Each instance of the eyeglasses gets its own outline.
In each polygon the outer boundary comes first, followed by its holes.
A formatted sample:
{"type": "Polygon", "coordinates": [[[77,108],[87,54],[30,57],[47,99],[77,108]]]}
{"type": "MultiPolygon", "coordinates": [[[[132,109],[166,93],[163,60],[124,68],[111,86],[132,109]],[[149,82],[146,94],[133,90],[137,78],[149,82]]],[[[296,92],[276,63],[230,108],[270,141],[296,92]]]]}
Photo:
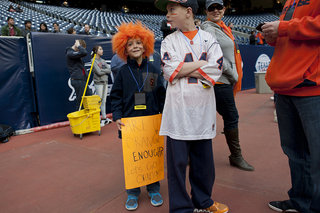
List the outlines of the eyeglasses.
{"type": "Polygon", "coordinates": [[[208,9],[208,11],[211,12],[215,10],[215,9],[220,10],[224,9],[223,8],[223,6],[219,4],[215,5],[217,6],[211,5],[208,9]]]}

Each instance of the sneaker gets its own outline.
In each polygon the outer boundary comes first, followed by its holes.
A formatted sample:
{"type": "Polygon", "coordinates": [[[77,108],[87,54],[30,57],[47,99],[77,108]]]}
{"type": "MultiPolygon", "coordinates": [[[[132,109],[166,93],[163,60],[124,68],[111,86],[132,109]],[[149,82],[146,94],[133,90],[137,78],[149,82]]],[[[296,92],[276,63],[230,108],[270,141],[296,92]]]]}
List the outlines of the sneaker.
{"type": "Polygon", "coordinates": [[[204,209],[195,209],[194,212],[198,212],[213,213],[227,213],[229,209],[228,208],[226,205],[216,202],[214,202],[214,203],[211,207],[204,209]]]}
{"type": "Polygon", "coordinates": [[[104,124],[107,125],[112,122],[112,120],[108,118],[107,117],[104,121],[104,124]]]}
{"type": "Polygon", "coordinates": [[[151,199],[151,204],[156,207],[157,206],[159,206],[163,204],[163,200],[162,197],[159,192],[155,193],[148,193],[148,194],[151,199]]]}
{"type": "Polygon", "coordinates": [[[292,205],[290,201],[288,200],[284,200],[286,201],[275,201],[269,202],[269,208],[270,208],[275,211],[280,212],[288,212],[286,213],[291,212],[289,213],[294,212],[298,212],[292,205]]]}
{"type": "Polygon", "coordinates": [[[138,197],[130,195],[128,195],[128,198],[126,202],[125,208],[130,211],[136,210],[138,207],[138,197]]]}
{"type": "Polygon", "coordinates": [[[105,125],[105,120],[101,120],[100,125],[100,127],[104,127],[105,125]]]}

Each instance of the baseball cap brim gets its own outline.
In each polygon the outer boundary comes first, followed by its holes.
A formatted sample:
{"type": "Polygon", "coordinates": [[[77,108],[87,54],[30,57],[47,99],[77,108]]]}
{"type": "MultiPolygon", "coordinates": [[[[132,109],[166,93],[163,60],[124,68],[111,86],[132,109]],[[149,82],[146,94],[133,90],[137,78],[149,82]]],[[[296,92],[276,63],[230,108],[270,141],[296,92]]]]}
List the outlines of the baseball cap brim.
{"type": "Polygon", "coordinates": [[[162,11],[167,12],[167,11],[166,7],[168,3],[177,3],[177,2],[169,0],[157,0],[155,3],[155,5],[158,9],[162,11]]]}

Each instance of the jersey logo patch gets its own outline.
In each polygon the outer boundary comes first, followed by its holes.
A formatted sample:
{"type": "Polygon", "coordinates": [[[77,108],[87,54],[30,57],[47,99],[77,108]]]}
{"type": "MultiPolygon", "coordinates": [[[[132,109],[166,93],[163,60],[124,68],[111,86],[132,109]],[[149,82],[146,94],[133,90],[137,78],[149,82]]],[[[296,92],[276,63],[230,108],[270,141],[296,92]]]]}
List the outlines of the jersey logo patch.
{"type": "Polygon", "coordinates": [[[217,62],[219,64],[218,68],[221,70],[222,70],[223,62],[223,57],[222,57],[218,59],[217,62]]]}
{"type": "Polygon", "coordinates": [[[189,77],[188,80],[188,84],[198,84],[198,79],[193,77],[189,77]]]}
{"type": "Polygon", "coordinates": [[[193,62],[193,58],[191,53],[187,53],[185,57],[184,62],[193,62]]]}
{"type": "Polygon", "coordinates": [[[168,52],[165,52],[163,56],[162,60],[171,60],[170,56],[169,56],[168,52]]]}
{"type": "Polygon", "coordinates": [[[150,78],[150,86],[153,87],[154,85],[154,78],[150,78]]]}
{"type": "Polygon", "coordinates": [[[203,60],[207,61],[207,53],[205,52],[204,51],[201,55],[200,59],[198,60],[203,60]]]}
{"type": "Polygon", "coordinates": [[[310,0],[300,0],[298,4],[298,7],[306,5],[309,5],[310,4],[310,0]]]}

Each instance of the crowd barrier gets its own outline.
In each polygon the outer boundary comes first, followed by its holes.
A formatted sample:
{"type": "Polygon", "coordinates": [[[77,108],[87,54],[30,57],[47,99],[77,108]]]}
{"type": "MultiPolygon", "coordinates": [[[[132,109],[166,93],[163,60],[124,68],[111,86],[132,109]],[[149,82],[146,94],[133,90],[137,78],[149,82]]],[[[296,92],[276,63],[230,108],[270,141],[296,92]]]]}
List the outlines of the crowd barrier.
{"type": "MultiPolygon", "coordinates": [[[[1,103],[0,108],[1,112],[0,123],[13,126],[14,130],[24,129],[46,125],[67,120],[67,114],[71,112],[76,111],[75,106],[75,94],[70,82],[70,76],[67,67],[65,49],[73,45],[76,39],[84,39],[87,44],[88,55],[83,59],[89,70],[91,63],[91,50],[96,45],[101,45],[104,51],[103,59],[111,61],[112,55],[111,38],[91,36],[43,33],[31,32],[31,48],[32,52],[31,57],[32,69],[29,69],[28,55],[26,41],[24,38],[18,38],[0,37],[0,60],[3,62],[0,71],[1,78],[0,83],[0,95],[1,103]]],[[[243,73],[242,90],[256,87],[254,74],[255,70],[264,71],[267,67],[273,54],[273,47],[243,45],[239,45],[243,61],[243,73]]],[[[110,113],[110,107],[109,93],[112,87],[114,75],[109,75],[109,89],[107,103],[107,113],[110,113]]],[[[160,52],[161,41],[157,40],[155,44],[155,50],[160,52]]],[[[93,93],[95,92],[94,86],[91,78],[89,86],[93,93]]]]}
{"type": "Polygon", "coordinates": [[[0,62],[1,60],[0,72],[0,124],[3,124],[12,126],[14,130],[30,128],[37,126],[35,97],[33,86],[28,64],[28,58],[26,40],[23,38],[0,37],[0,62]]]}

